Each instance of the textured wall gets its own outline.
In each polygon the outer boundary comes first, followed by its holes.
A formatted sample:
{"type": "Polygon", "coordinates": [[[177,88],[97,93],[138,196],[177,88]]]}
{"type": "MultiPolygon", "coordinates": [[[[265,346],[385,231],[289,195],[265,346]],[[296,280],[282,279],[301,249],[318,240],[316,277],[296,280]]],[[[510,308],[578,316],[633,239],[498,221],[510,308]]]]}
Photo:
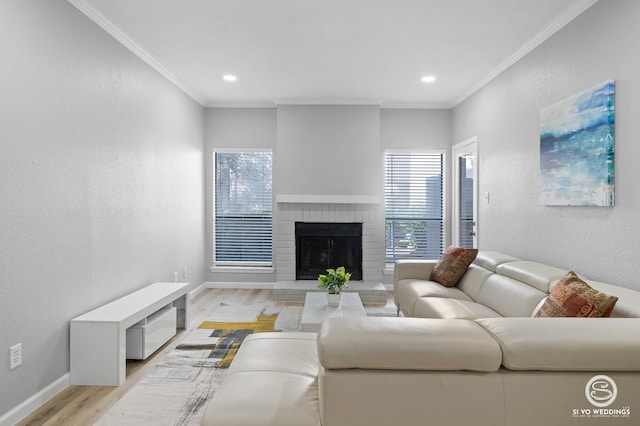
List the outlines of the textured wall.
{"type": "MultiPolygon", "coordinates": [[[[445,178],[444,194],[445,220],[445,247],[451,243],[452,238],[450,234],[450,218],[446,214],[451,211],[451,185],[446,184],[451,178],[451,167],[452,161],[450,153],[451,142],[452,116],[451,110],[439,109],[382,109],[381,114],[381,142],[384,150],[441,150],[445,152],[444,168],[445,178]]],[[[385,282],[392,283],[392,277],[386,277],[385,282]]]]}
{"type": "Polygon", "coordinates": [[[640,59],[636,53],[640,32],[637,22],[640,11],[640,3],[634,0],[601,0],[580,16],[454,110],[454,142],[478,135],[480,193],[490,192],[490,204],[480,201],[479,220],[480,249],[502,251],[522,258],[542,261],[577,271],[591,278],[639,289],[640,264],[637,259],[640,236],[640,194],[637,187],[640,146],[636,140],[640,130],[640,123],[637,119],[640,94],[640,59]],[[539,145],[539,117],[540,109],[609,79],[616,80],[615,176],[616,182],[615,207],[552,207],[538,205],[539,145]]]}
{"type": "Polygon", "coordinates": [[[450,109],[393,109],[381,109],[381,144],[383,149],[394,150],[449,150],[451,145],[451,120],[452,114],[450,109]]]}
{"type": "Polygon", "coordinates": [[[370,196],[381,197],[383,193],[383,164],[380,153],[380,108],[376,105],[283,105],[278,107],[277,156],[274,160],[274,187],[277,194],[347,196],[370,196]]]}
{"type": "MultiPolygon", "coordinates": [[[[213,264],[213,196],[214,192],[213,181],[214,172],[213,167],[213,153],[215,149],[276,149],[276,129],[277,123],[275,106],[274,108],[206,108],[205,113],[205,120],[204,129],[206,166],[205,164],[206,242],[206,265],[208,270],[213,264]]],[[[251,274],[232,272],[227,271],[207,272],[206,281],[227,282],[275,282],[275,273],[269,273],[251,274]]]]}
{"type": "MultiPolygon", "coordinates": [[[[357,190],[350,186],[351,194],[368,195],[378,192],[382,197],[383,173],[383,151],[389,149],[403,150],[438,149],[449,149],[451,138],[451,110],[403,109],[379,109],[369,106],[284,106],[285,110],[290,114],[287,118],[287,129],[303,134],[302,127],[308,124],[309,136],[296,139],[299,146],[294,146],[289,152],[288,147],[295,144],[290,140],[278,146],[277,135],[281,133],[278,111],[274,108],[208,108],[205,113],[206,166],[207,250],[207,261],[212,262],[212,228],[211,224],[213,196],[211,157],[214,148],[272,148],[278,160],[274,162],[275,167],[288,167],[300,153],[313,152],[315,158],[330,158],[330,153],[345,156],[344,164],[368,178],[356,182],[357,190]],[[331,127],[331,118],[344,116],[359,119],[363,128],[348,127],[353,135],[370,135],[353,141],[341,139],[343,144],[354,144],[343,149],[332,140],[330,145],[326,140],[333,134],[326,130],[314,132],[310,130],[331,127]],[[358,155],[359,150],[368,150],[365,155],[358,155]],[[314,115],[317,111],[321,116],[315,122],[314,115]]],[[[340,181],[334,177],[328,176],[329,183],[325,188],[318,184],[316,174],[310,173],[292,176],[277,170],[273,173],[281,173],[281,179],[297,180],[284,190],[278,186],[278,179],[274,180],[274,194],[290,191],[301,192],[306,186],[314,186],[315,190],[306,192],[314,195],[327,194],[327,188],[339,185],[340,181]]],[[[274,282],[277,278],[277,273],[234,273],[218,270],[208,275],[208,280],[214,282],[274,282]]],[[[281,252],[291,250],[290,244],[279,240],[278,233],[289,231],[278,229],[282,219],[286,224],[289,219],[276,217],[274,259],[281,259],[281,252]]],[[[282,214],[283,210],[300,208],[323,209],[328,206],[317,206],[311,207],[300,204],[296,206],[274,207],[275,215],[282,214]]],[[[370,266],[380,272],[384,266],[384,260],[372,249],[371,259],[380,259],[378,267],[370,266]]],[[[355,212],[360,210],[359,206],[349,205],[343,208],[355,212]]],[[[391,283],[391,276],[382,276],[382,282],[391,283]]],[[[384,241],[379,239],[380,250],[384,250],[384,241]]],[[[380,223],[380,234],[384,225],[380,223]]]]}
{"type": "Polygon", "coordinates": [[[204,275],[203,166],[203,109],[99,28],[67,2],[60,0],[5,0],[0,3],[0,49],[2,53],[0,115],[0,353],[6,354],[10,345],[23,342],[23,365],[10,371],[7,355],[0,356],[0,416],[69,372],[69,319],[154,281],[173,281],[173,272],[188,267],[192,284],[202,284],[204,275]]]}

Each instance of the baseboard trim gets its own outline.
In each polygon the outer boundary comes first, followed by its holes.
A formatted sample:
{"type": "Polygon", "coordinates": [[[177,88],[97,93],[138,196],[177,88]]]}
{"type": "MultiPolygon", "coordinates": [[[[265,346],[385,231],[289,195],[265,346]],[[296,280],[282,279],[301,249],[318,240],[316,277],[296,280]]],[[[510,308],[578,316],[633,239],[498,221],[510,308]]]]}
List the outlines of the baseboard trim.
{"type": "Polygon", "coordinates": [[[70,385],[70,375],[67,373],[44,388],[20,404],[1,416],[0,417],[0,426],[12,426],[32,413],[70,385]]]}
{"type": "Polygon", "coordinates": [[[207,288],[226,289],[272,289],[276,283],[273,282],[205,282],[204,285],[207,288]]]}
{"type": "MultiPolygon", "coordinates": [[[[210,288],[223,289],[227,288],[230,289],[273,289],[276,283],[274,282],[206,282],[196,289],[192,291],[191,296],[193,297],[206,288],[210,288]]],[[[393,283],[383,283],[388,291],[393,291],[394,287],[393,283]]]]}
{"type": "Polygon", "coordinates": [[[192,299],[196,297],[196,296],[207,288],[208,288],[205,282],[194,289],[190,291],[190,298],[192,299]]]}

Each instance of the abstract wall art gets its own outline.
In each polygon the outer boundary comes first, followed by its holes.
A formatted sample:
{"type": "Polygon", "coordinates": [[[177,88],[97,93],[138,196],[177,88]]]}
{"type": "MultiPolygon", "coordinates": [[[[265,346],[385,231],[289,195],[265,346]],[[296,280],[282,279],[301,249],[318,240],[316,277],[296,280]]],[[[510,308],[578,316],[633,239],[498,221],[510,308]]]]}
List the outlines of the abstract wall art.
{"type": "Polygon", "coordinates": [[[606,81],[596,86],[542,109],[540,116],[540,187],[539,200],[541,205],[574,206],[614,206],[614,133],[615,81],[606,81]]]}

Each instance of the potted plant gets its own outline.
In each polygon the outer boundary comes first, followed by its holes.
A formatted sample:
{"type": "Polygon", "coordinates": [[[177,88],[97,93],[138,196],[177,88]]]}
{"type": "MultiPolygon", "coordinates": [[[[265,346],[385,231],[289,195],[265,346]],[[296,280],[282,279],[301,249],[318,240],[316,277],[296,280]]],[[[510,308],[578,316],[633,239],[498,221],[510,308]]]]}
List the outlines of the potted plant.
{"type": "Polygon", "coordinates": [[[328,306],[340,306],[341,292],[343,287],[348,288],[347,284],[351,277],[351,273],[346,272],[344,267],[341,266],[335,269],[327,269],[325,274],[319,274],[318,279],[319,283],[318,288],[327,291],[328,306]]]}

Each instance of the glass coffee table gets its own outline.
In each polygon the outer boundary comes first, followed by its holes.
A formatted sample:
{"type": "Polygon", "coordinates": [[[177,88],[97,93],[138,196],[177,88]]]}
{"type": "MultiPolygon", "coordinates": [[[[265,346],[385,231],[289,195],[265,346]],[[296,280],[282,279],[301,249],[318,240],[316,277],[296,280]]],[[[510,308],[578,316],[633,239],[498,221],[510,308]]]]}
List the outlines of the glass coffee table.
{"type": "Polygon", "coordinates": [[[327,305],[327,294],[324,292],[307,292],[305,298],[303,313],[301,321],[301,331],[319,331],[321,323],[327,318],[340,317],[366,317],[366,312],[358,293],[352,292],[342,293],[342,298],[340,306],[336,307],[331,307],[327,305]]]}

